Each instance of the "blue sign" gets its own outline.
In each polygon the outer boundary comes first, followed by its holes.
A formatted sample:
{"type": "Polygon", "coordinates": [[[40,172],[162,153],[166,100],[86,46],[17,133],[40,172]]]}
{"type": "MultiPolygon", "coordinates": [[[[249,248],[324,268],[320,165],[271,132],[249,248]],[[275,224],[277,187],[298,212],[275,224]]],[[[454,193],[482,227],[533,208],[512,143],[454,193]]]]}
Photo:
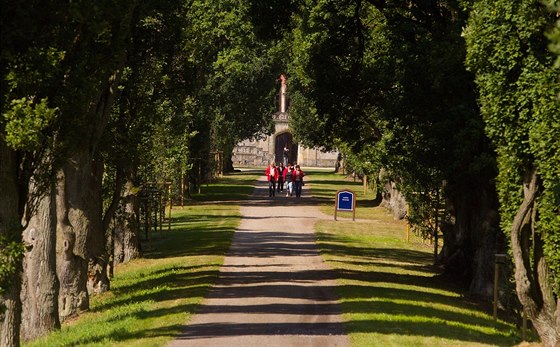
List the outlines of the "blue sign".
{"type": "Polygon", "coordinates": [[[339,191],[337,194],[337,210],[342,211],[353,211],[354,209],[354,193],[350,191],[339,191]]]}

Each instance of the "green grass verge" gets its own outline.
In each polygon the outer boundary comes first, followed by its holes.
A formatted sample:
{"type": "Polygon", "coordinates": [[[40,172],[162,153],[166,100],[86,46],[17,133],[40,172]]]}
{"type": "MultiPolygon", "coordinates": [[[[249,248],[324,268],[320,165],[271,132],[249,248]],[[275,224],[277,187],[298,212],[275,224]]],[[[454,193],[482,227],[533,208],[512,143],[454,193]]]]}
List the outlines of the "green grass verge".
{"type": "MultiPolygon", "coordinates": [[[[372,194],[364,194],[361,183],[345,179],[340,175],[311,171],[308,178],[311,191],[324,213],[333,215],[335,190],[352,188],[357,194],[357,222],[351,222],[351,213],[339,214],[344,220],[319,222],[316,226],[318,242],[323,257],[336,272],[338,279],[337,293],[341,301],[347,331],[354,346],[510,346],[519,341],[513,324],[501,321],[495,323],[485,307],[464,298],[461,290],[439,280],[430,266],[432,249],[413,235],[410,243],[405,241],[405,224],[400,221],[394,221],[387,211],[374,205],[372,194]]],[[[143,258],[117,267],[110,292],[92,298],[90,311],[63,325],[63,329],[26,345],[35,346],[161,346],[180,333],[183,325],[195,311],[209,288],[215,280],[234,231],[239,222],[239,206],[231,202],[246,197],[258,175],[236,174],[202,188],[202,194],[195,194],[184,209],[173,209],[173,227],[171,232],[156,233],[149,243],[144,245],[148,250],[143,258]]]]}
{"type": "Polygon", "coordinates": [[[353,189],[357,196],[356,223],[351,220],[351,214],[347,212],[344,220],[334,221],[324,220],[315,225],[321,255],[335,271],[338,283],[337,290],[342,306],[346,329],[354,346],[512,346],[519,341],[514,325],[500,320],[496,323],[488,312],[489,306],[465,299],[462,290],[441,280],[430,265],[432,261],[432,248],[413,235],[410,242],[406,242],[406,226],[404,221],[395,221],[390,213],[381,207],[375,207],[373,193],[364,194],[362,184],[339,175],[310,172],[308,177],[312,194],[322,202],[321,211],[333,216],[335,191],[341,189],[353,189]]]}
{"type": "Polygon", "coordinates": [[[162,346],[182,331],[183,325],[195,311],[210,287],[215,281],[234,232],[240,221],[239,206],[226,201],[242,199],[251,193],[257,175],[238,173],[221,178],[215,183],[202,187],[202,193],[194,196],[195,201],[189,201],[185,209],[172,209],[172,230],[154,233],[148,243],[142,244],[146,252],[143,257],[117,267],[111,285],[111,291],[91,298],[90,310],[72,321],[64,323],[61,330],[25,345],[32,346],[162,346]],[[201,201],[220,201],[215,203],[206,203],[201,201]]]}
{"type": "MultiPolygon", "coordinates": [[[[389,212],[383,209],[373,210],[369,207],[374,207],[378,204],[374,199],[373,194],[370,190],[364,194],[363,185],[360,179],[351,177],[340,174],[334,174],[333,172],[317,171],[306,171],[306,186],[311,189],[311,194],[318,202],[323,213],[334,215],[336,190],[352,190],[356,195],[356,204],[355,219],[379,219],[378,213],[384,218],[389,212]]],[[[351,219],[354,213],[350,212],[345,212],[339,211],[336,218],[347,219],[351,219]]]]}

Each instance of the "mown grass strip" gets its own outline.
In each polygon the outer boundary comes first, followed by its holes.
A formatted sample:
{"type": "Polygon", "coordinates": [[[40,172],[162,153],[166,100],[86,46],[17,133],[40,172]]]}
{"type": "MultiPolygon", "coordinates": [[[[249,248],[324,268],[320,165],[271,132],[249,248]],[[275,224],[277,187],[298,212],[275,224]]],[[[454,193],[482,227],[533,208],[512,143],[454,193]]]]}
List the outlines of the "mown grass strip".
{"type": "Polygon", "coordinates": [[[322,256],[335,271],[338,284],[337,290],[341,303],[347,330],[353,346],[511,346],[520,341],[513,324],[500,320],[496,323],[488,312],[489,307],[466,299],[463,290],[440,279],[432,265],[432,248],[413,235],[410,243],[406,241],[406,224],[402,221],[395,221],[390,213],[383,208],[375,206],[373,193],[364,194],[362,184],[340,175],[311,172],[308,177],[312,194],[322,203],[321,210],[333,216],[335,192],[340,189],[353,189],[357,195],[356,223],[350,220],[334,221],[325,220],[316,224],[316,235],[322,256]]]}
{"type": "Polygon", "coordinates": [[[26,345],[33,346],[162,346],[181,332],[183,325],[194,313],[210,287],[215,281],[234,232],[240,221],[239,205],[227,201],[244,199],[251,193],[257,175],[238,173],[223,178],[207,186],[203,186],[201,194],[196,194],[193,201],[189,201],[184,209],[173,208],[172,230],[154,233],[150,241],[142,245],[146,251],[143,257],[117,267],[111,285],[111,291],[91,298],[91,310],[64,324],[61,330],[26,345]]]}

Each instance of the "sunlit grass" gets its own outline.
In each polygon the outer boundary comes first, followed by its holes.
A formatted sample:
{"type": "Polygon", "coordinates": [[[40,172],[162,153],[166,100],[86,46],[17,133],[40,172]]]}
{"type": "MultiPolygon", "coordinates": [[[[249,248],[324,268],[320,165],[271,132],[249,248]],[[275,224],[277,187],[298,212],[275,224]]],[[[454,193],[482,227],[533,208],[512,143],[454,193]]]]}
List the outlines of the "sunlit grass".
{"type": "MultiPolygon", "coordinates": [[[[172,209],[172,231],[155,232],[143,246],[146,251],[143,258],[134,260],[116,268],[109,292],[91,298],[90,310],[72,321],[63,323],[62,329],[27,345],[33,346],[162,346],[181,332],[183,325],[193,314],[210,287],[215,281],[234,232],[240,221],[238,204],[219,202],[209,204],[189,200],[185,209],[172,209]]],[[[223,179],[202,189],[202,194],[195,197],[199,201],[243,199],[252,191],[255,175],[237,174],[223,179]]]]}
{"type": "Polygon", "coordinates": [[[394,220],[392,214],[375,204],[373,193],[364,194],[362,183],[350,181],[341,175],[318,174],[313,175],[312,194],[323,199],[322,212],[333,215],[335,191],[341,189],[353,189],[357,196],[356,222],[351,221],[351,214],[347,214],[345,220],[325,220],[316,224],[316,234],[322,256],[335,271],[338,284],[337,290],[342,306],[346,329],[354,346],[512,346],[519,341],[514,325],[503,321],[495,322],[488,312],[488,305],[467,300],[463,294],[463,289],[452,285],[440,279],[432,265],[432,247],[412,234],[410,242],[406,242],[406,225],[404,221],[394,220]]]}
{"type": "MultiPolygon", "coordinates": [[[[357,195],[357,221],[353,222],[347,214],[341,221],[325,220],[316,223],[316,234],[322,256],[334,270],[338,284],[336,291],[341,301],[346,330],[354,346],[511,346],[519,341],[514,325],[503,321],[494,322],[485,305],[467,300],[461,288],[450,285],[439,278],[435,269],[430,266],[432,262],[432,248],[412,234],[410,243],[406,241],[405,222],[393,220],[392,214],[376,206],[371,191],[364,195],[361,183],[345,180],[343,176],[309,171],[309,189],[324,213],[334,215],[334,191],[341,189],[353,189],[357,195]]],[[[202,188],[202,194],[193,196],[184,209],[173,209],[173,230],[154,233],[145,246],[145,257],[117,267],[111,292],[92,298],[91,310],[73,321],[65,323],[61,330],[31,344],[35,346],[162,346],[182,331],[182,326],[194,313],[209,288],[216,280],[219,268],[239,220],[239,206],[232,201],[242,199],[251,191],[256,175],[239,174],[202,188]]]]}
{"type": "MultiPolygon", "coordinates": [[[[311,190],[312,195],[320,201],[320,208],[323,213],[330,214],[334,214],[336,191],[341,190],[352,190],[356,195],[356,204],[355,219],[369,219],[387,222],[385,217],[391,213],[384,209],[371,209],[370,207],[376,206],[378,202],[374,200],[374,192],[368,187],[365,192],[362,181],[349,175],[339,174],[335,174],[331,172],[317,171],[307,172],[307,180],[310,181],[307,185],[311,190]]],[[[352,219],[353,213],[349,212],[337,211],[337,218],[343,219],[352,219]]]]}

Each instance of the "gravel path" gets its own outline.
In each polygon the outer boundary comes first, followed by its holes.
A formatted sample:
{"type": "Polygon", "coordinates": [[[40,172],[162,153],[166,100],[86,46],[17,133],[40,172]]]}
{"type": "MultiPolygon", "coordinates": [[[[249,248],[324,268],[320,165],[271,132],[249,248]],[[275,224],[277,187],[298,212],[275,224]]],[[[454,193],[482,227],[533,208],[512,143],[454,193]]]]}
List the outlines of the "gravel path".
{"type": "Polygon", "coordinates": [[[334,282],[331,271],[322,261],[316,248],[313,227],[315,221],[326,217],[312,204],[306,184],[301,198],[287,197],[281,193],[272,198],[268,197],[267,182],[262,179],[257,182],[255,190],[250,200],[243,202],[241,207],[242,221],[233,238],[232,245],[228,253],[216,284],[210,291],[200,310],[187,324],[183,333],[167,346],[245,346],[349,346],[348,340],[342,327],[338,304],[333,295],[334,282]]]}

